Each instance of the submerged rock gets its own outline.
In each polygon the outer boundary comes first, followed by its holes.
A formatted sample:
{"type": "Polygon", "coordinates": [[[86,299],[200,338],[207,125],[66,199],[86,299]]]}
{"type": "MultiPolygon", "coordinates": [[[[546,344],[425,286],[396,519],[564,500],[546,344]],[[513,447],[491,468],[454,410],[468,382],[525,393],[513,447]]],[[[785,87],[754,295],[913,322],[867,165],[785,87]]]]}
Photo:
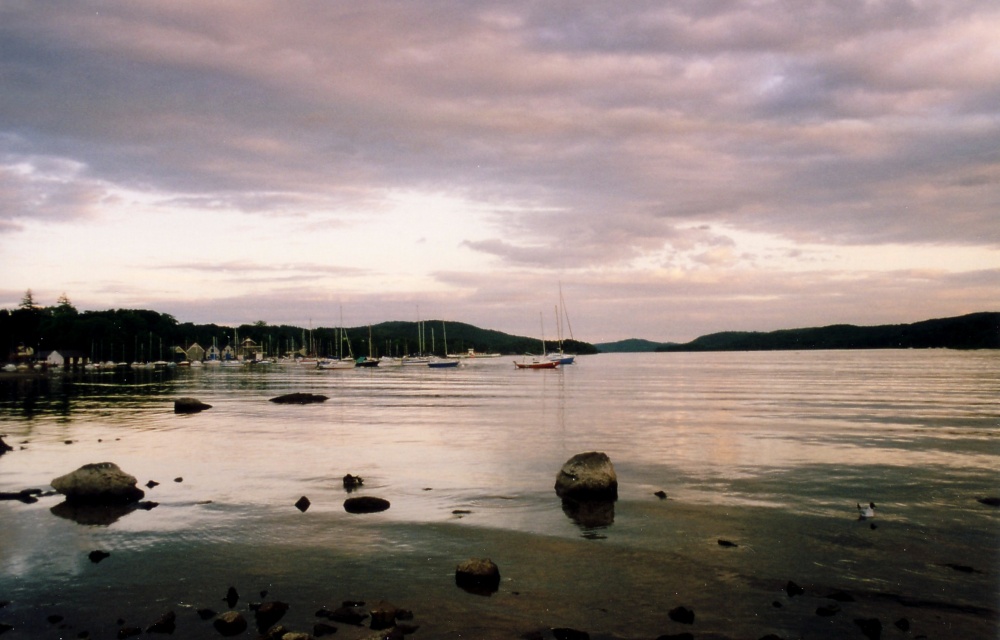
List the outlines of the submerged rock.
{"type": "Polygon", "coordinates": [[[601,452],[588,452],[575,455],[563,465],[556,478],[555,491],[559,497],[577,500],[616,500],[618,483],[614,468],[608,456],[601,452]]]}
{"type": "Polygon", "coordinates": [[[174,413],[197,413],[212,408],[212,406],[202,402],[196,398],[186,397],[175,399],[174,408],[174,413]]]}
{"type": "Polygon", "coordinates": [[[329,398],[327,396],[315,394],[297,392],[295,393],[287,394],[270,399],[270,402],[282,404],[301,404],[320,403],[325,401],[329,398]]]}
{"type": "Polygon", "coordinates": [[[51,484],[54,489],[66,496],[67,501],[89,503],[129,503],[138,501],[146,494],[136,486],[136,478],[122,471],[116,464],[109,462],[87,464],[74,471],[54,479],[51,484]]]}
{"type": "Polygon", "coordinates": [[[13,450],[13,447],[5,443],[2,436],[0,436],[0,456],[7,452],[13,450]]]}

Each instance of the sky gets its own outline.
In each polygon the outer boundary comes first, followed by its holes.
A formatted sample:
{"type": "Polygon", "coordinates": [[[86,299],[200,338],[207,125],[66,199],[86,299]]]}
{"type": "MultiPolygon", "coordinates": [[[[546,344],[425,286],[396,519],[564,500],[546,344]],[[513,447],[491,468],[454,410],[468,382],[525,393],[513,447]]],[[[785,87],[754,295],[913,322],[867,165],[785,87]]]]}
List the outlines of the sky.
{"type": "Polygon", "coordinates": [[[14,309],[30,288],[37,303],[51,306],[64,293],[78,309],[143,308],[169,313],[182,322],[358,326],[390,320],[454,320],[518,335],[556,337],[560,291],[573,338],[594,343],[630,338],[681,342],[722,330],[762,331],[834,324],[893,324],[1000,309],[1000,4],[993,0],[682,0],[667,2],[272,1],[147,0],[136,2],[0,0],[0,308],[14,309]]]}

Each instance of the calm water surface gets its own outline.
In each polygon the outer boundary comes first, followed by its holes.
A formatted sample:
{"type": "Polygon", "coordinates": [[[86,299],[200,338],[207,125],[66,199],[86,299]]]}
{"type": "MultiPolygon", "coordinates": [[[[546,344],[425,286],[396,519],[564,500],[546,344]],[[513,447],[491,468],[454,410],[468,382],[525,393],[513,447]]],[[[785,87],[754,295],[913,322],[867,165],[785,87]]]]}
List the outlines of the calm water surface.
{"type": "MultiPolygon", "coordinates": [[[[136,478],[159,507],[127,513],[110,524],[81,524],[58,509],[59,497],[44,497],[34,504],[0,501],[0,607],[0,623],[14,626],[3,638],[114,637],[121,626],[146,627],[167,610],[177,612],[179,638],[219,638],[195,609],[225,610],[225,589],[234,585],[242,595],[237,610],[266,595],[290,603],[286,627],[311,631],[316,610],[348,600],[387,601],[414,611],[415,638],[518,638],[527,632],[567,626],[589,632],[592,638],[648,638],[684,632],[707,638],[864,638],[855,619],[879,618],[883,637],[1000,638],[1000,511],[975,499],[1000,495],[1000,352],[926,351],[676,354],[606,354],[582,358],[562,371],[517,371],[507,359],[471,362],[455,370],[408,368],[342,371],[304,370],[293,366],[65,375],[0,381],[0,432],[17,449],[0,458],[0,492],[47,487],[52,479],[89,462],[113,461],[136,478]],[[564,508],[552,489],[557,470],[571,455],[592,450],[607,452],[620,478],[618,502],[582,512],[564,508]],[[454,585],[454,566],[466,558],[483,556],[498,563],[504,581],[489,597],[465,592],[454,585]],[[393,506],[380,514],[347,515],[341,478],[348,472],[366,478],[360,494],[387,498],[393,506]],[[304,406],[275,405],[267,399],[293,390],[325,394],[327,403],[304,406]],[[192,395],[214,407],[198,415],[174,415],[173,399],[192,395]],[[694,625],[679,624],[667,615],[677,605],[695,610],[694,625]],[[878,504],[875,521],[858,522],[856,502],[878,504]],[[98,565],[86,556],[97,548],[112,554],[98,565]],[[304,514],[292,506],[301,495],[312,501],[304,514]],[[787,582],[799,584],[806,593],[789,598],[787,582]],[[846,591],[854,601],[840,603],[826,596],[846,591]],[[904,617],[911,629],[905,634],[893,624],[904,617]]],[[[340,625],[337,638],[362,638],[369,630],[340,625]]]]}

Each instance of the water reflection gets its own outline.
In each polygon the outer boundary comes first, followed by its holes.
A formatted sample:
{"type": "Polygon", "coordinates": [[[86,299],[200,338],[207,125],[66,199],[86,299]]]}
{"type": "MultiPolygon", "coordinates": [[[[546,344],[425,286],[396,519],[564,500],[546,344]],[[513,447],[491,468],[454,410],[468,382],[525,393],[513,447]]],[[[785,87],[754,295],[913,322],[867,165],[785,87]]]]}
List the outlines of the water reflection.
{"type": "Polygon", "coordinates": [[[585,537],[594,537],[598,531],[608,528],[614,523],[615,513],[615,505],[613,501],[606,500],[579,501],[562,498],[562,510],[571,521],[583,530],[585,537]]]}
{"type": "Polygon", "coordinates": [[[125,516],[133,512],[139,507],[135,504],[82,504],[66,500],[50,508],[50,512],[58,517],[76,522],[77,524],[91,526],[110,526],[125,516]]]}

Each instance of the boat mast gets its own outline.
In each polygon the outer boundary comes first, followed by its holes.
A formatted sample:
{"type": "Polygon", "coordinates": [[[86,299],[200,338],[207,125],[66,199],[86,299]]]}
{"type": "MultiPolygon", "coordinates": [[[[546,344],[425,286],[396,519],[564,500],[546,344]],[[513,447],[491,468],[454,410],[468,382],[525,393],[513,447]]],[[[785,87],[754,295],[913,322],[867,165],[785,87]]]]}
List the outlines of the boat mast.
{"type": "Polygon", "coordinates": [[[544,335],[544,324],[543,315],[540,311],[541,337],[541,345],[542,349],[541,353],[544,357],[546,350],[544,335]]]}
{"type": "Polygon", "coordinates": [[[560,306],[562,310],[562,314],[565,318],[567,325],[569,329],[571,341],[573,338],[573,332],[570,320],[569,319],[568,312],[566,309],[561,286],[561,281],[559,284],[559,292],[560,306]]]}

